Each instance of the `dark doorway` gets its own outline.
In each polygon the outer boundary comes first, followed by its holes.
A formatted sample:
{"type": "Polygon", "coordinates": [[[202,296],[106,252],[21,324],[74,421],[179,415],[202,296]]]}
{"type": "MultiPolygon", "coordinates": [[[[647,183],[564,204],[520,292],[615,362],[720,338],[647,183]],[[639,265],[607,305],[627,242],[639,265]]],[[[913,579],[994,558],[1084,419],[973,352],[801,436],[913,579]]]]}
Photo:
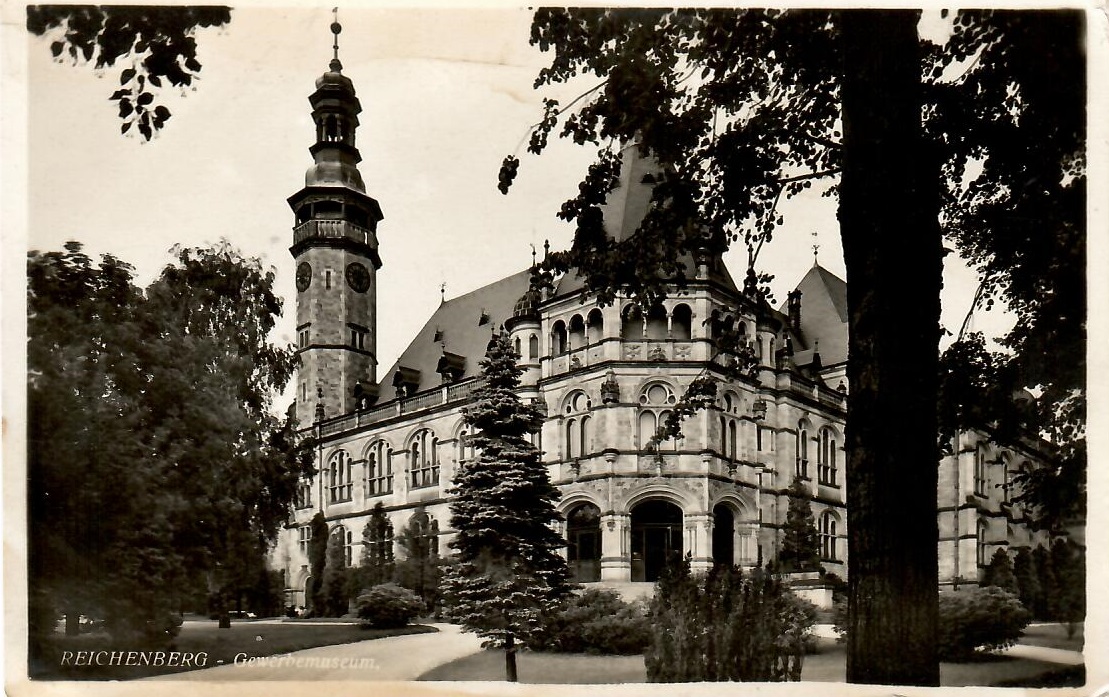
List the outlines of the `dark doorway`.
{"type": "Polygon", "coordinates": [[[600,581],[600,551],[601,545],[600,512],[598,507],[587,502],[572,509],[567,518],[568,560],[573,580],[579,583],[600,581]]]}
{"type": "Polygon", "coordinates": [[[658,500],[650,500],[636,506],[631,512],[631,580],[651,582],[658,580],[668,560],[680,560],[683,553],[682,532],[683,514],[679,507],[669,502],[658,500]]]}
{"type": "Polygon", "coordinates": [[[726,504],[719,504],[714,507],[713,512],[714,521],[712,543],[712,554],[714,565],[729,567],[733,566],[735,562],[734,548],[735,538],[735,518],[731,509],[726,504]]]}

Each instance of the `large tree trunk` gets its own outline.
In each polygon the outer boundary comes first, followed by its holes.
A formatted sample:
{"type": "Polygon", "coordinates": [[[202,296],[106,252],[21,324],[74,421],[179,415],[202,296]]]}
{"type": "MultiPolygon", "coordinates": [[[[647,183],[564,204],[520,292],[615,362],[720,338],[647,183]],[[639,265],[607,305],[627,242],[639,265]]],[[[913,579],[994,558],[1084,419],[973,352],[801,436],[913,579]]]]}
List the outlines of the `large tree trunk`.
{"type": "Polygon", "coordinates": [[[939,166],[923,138],[921,123],[921,51],[916,29],[918,11],[867,11],[841,12],[844,48],[842,92],[844,157],[839,212],[848,283],[850,395],[846,430],[849,555],[849,626],[847,650],[847,681],[859,683],[938,685],[939,675],[936,647],[938,579],[937,556],[937,379],[942,250],[938,219],[939,166]]]}

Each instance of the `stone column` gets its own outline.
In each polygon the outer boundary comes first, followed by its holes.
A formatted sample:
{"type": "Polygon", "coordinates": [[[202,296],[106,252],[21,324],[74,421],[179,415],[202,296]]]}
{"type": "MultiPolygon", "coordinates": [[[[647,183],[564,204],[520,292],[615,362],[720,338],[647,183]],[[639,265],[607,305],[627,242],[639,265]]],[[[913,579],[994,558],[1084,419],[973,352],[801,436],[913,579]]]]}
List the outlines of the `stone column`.
{"type": "Polygon", "coordinates": [[[601,516],[601,581],[618,581],[627,582],[631,580],[630,545],[630,514],[609,513],[601,516]]]}
{"type": "Polygon", "coordinates": [[[709,514],[688,514],[684,516],[685,536],[685,551],[691,553],[691,571],[698,572],[708,571],[712,565],[712,542],[713,516],[709,514]]]}

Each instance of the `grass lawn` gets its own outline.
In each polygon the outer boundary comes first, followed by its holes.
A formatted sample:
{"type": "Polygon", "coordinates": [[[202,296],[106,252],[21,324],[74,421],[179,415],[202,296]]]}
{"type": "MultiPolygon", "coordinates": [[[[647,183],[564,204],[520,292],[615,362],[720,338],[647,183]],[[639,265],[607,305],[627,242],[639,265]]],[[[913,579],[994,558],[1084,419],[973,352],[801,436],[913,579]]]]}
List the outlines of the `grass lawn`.
{"type": "Polygon", "coordinates": [[[1073,637],[1068,638],[1065,624],[1043,624],[1031,625],[1024,630],[1023,637],[1019,640],[1020,644],[1053,648],[1082,652],[1084,642],[1083,625],[1079,623],[1073,637]]]}
{"type": "MultiPolygon", "coordinates": [[[[646,671],[642,656],[606,656],[521,652],[518,656],[518,674],[521,683],[574,684],[633,683],[646,681],[646,671]]],[[[985,656],[972,663],[941,663],[941,686],[956,686],[991,685],[1004,681],[1015,681],[1021,684],[1032,683],[1040,676],[1061,668],[1058,664],[1001,656],[985,656]]],[[[441,666],[421,676],[419,680],[460,681],[495,681],[504,679],[504,657],[501,651],[484,651],[441,666]]],[[[818,653],[806,656],[801,679],[808,682],[845,682],[845,649],[832,639],[820,639],[818,643],[818,653]]]]}
{"type": "MultiPolygon", "coordinates": [[[[204,662],[202,668],[233,662],[236,654],[245,653],[251,656],[271,656],[308,648],[347,643],[405,634],[435,632],[433,627],[413,625],[393,630],[361,629],[358,624],[327,625],[296,621],[275,624],[246,621],[233,621],[230,629],[219,629],[215,620],[202,622],[187,622],[170,647],[123,645],[113,645],[111,638],[103,633],[66,637],[61,635],[51,638],[30,663],[29,672],[32,679],[90,680],[124,680],[161,675],[195,669],[198,662],[204,662]],[[173,651],[193,654],[192,666],[119,665],[115,666],[62,665],[63,652],[72,652],[68,662],[72,663],[77,651],[136,651],[140,650],[173,651]],[[203,661],[198,655],[202,652],[206,654],[203,661]]],[[[101,654],[102,662],[108,662],[111,658],[101,654]]],[[[126,662],[125,657],[116,662],[126,662]]]]}

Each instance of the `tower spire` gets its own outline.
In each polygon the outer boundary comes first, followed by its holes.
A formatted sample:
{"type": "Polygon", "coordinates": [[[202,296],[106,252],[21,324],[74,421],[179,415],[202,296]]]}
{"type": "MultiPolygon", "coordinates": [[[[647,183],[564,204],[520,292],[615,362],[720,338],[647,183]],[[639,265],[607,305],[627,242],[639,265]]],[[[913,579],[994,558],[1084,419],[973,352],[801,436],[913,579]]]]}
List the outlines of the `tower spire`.
{"type": "Polygon", "coordinates": [[[329,66],[330,69],[335,72],[340,72],[342,68],[338,53],[339,48],[338,43],[338,37],[342,30],[342,26],[338,21],[337,13],[338,7],[333,7],[333,21],[330,27],[333,37],[333,58],[329,66]]]}

